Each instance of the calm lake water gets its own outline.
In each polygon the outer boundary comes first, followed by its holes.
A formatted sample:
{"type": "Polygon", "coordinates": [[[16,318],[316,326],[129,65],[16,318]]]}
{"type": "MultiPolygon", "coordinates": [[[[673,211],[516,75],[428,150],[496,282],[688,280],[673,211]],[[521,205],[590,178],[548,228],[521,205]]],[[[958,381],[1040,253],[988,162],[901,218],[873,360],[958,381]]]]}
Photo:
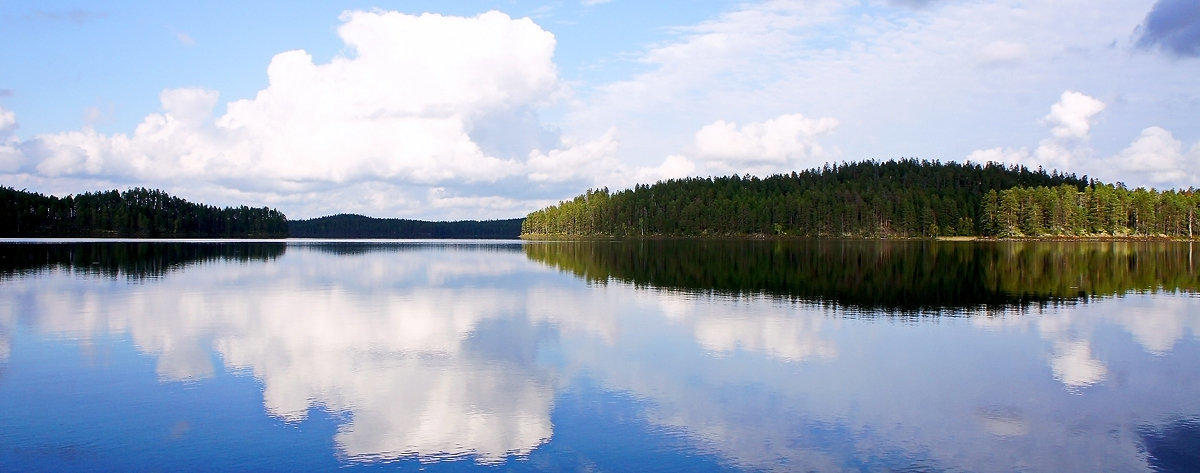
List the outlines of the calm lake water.
{"type": "Polygon", "coordinates": [[[471,242],[6,242],[0,243],[0,471],[301,471],[347,469],[562,471],[1198,471],[1200,464],[1200,248],[1188,243],[1004,243],[833,241],[673,241],[573,243],[471,242]]]}

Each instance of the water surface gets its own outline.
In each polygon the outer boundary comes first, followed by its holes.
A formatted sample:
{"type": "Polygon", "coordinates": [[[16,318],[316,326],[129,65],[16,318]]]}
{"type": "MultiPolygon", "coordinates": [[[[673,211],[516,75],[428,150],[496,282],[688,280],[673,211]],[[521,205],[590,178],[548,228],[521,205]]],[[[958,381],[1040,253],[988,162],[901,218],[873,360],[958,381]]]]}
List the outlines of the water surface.
{"type": "Polygon", "coordinates": [[[1189,243],[968,243],[841,241],[757,242],[290,242],[0,242],[0,466],[5,470],[288,470],[381,469],[567,471],[1015,471],[1193,471],[1200,467],[1200,277],[1189,243]]]}

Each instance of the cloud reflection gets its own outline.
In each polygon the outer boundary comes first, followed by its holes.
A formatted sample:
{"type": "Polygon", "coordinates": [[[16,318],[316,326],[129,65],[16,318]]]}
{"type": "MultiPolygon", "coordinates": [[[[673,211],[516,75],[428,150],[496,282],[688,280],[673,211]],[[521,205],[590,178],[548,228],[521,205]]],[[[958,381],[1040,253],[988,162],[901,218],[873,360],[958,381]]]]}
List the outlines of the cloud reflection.
{"type": "Polygon", "coordinates": [[[340,255],[294,249],[282,261],[252,265],[203,265],[142,286],[80,279],[58,272],[40,279],[32,302],[8,312],[1,319],[19,311],[38,315],[34,323],[39,330],[82,341],[110,333],[127,333],[139,349],[156,356],[158,376],[164,381],[195,380],[213,377],[214,351],[229,369],[252,374],[263,383],[263,405],[268,413],[291,423],[305,419],[310,409],[321,408],[346,418],[334,439],[341,456],[351,460],[380,461],[412,456],[424,460],[472,455],[478,463],[495,463],[513,455],[525,455],[552,436],[550,417],[554,397],[552,373],[521,361],[523,357],[496,357],[471,345],[469,338],[489,336],[476,330],[484,321],[511,318],[520,313],[523,299],[513,292],[490,287],[519,269],[523,254],[467,250],[435,253],[401,252],[384,259],[370,254],[340,255]],[[464,277],[478,277],[463,269],[483,266],[491,269],[482,283],[463,282],[464,277]]]}
{"type": "Polygon", "coordinates": [[[534,311],[563,330],[563,347],[571,364],[616,392],[628,392],[647,400],[646,420],[667,431],[686,432],[694,442],[741,467],[766,471],[887,469],[910,464],[936,470],[968,467],[980,471],[1104,469],[1145,469],[1146,459],[1136,439],[1136,426],[1120,418],[1160,418],[1176,412],[1196,412],[1200,405],[1185,389],[1160,390],[1177,382],[1170,370],[1114,351],[1114,341],[1095,337],[1106,330],[1123,329],[1153,354],[1153,348],[1178,343],[1200,312],[1200,298],[1140,295],[996,314],[963,310],[964,318],[887,318],[845,319],[840,309],[763,297],[731,297],[607,282],[557,298],[559,310],[534,311]],[[1132,308],[1143,304],[1155,308],[1153,319],[1132,308]],[[1144,326],[1149,337],[1135,332],[1144,326]]]}
{"type": "Polygon", "coordinates": [[[1050,363],[1055,378],[1061,381],[1070,388],[1077,388],[1091,385],[1104,380],[1107,370],[1103,363],[1093,358],[1088,342],[1083,340],[1055,344],[1055,354],[1050,363]]]}
{"type": "Polygon", "coordinates": [[[555,443],[552,419],[557,391],[585,377],[603,391],[634,396],[648,431],[678,433],[697,451],[714,453],[726,465],[764,471],[879,469],[916,464],[928,469],[1031,470],[1146,469],[1147,462],[1136,430],[1179,413],[1200,412],[1193,380],[1175,377],[1182,362],[1170,355],[1200,328],[1200,298],[1143,294],[1000,313],[963,310],[950,317],[852,317],[836,306],[764,296],[735,296],[578,279],[526,261],[524,254],[477,249],[344,253],[291,248],[283,258],[249,265],[204,263],[146,283],[94,279],[57,271],[5,283],[7,309],[0,311],[0,337],[25,313],[37,330],[83,341],[108,334],[128,334],[140,350],[155,355],[162,380],[195,380],[214,376],[214,362],[261,380],[266,413],[296,423],[320,408],[342,420],[334,439],[339,455],[354,462],[413,458],[427,461],[472,456],[478,463],[493,464],[555,443]],[[1120,350],[1125,342],[1143,350],[1120,350]]]}

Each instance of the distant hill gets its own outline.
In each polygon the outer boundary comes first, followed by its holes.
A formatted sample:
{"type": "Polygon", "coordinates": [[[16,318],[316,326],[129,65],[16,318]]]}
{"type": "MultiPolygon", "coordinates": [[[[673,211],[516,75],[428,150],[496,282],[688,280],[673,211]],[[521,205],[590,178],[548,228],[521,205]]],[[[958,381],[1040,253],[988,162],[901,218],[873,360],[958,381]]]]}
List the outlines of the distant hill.
{"type": "Polygon", "coordinates": [[[0,237],[103,237],[196,238],[282,238],[287,236],[287,217],[278,210],[243,206],[222,208],[189,202],[160,190],[134,188],[121,192],[114,190],[70,195],[62,198],[0,186],[0,237]]]}
{"type": "Polygon", "coordinates": [[[392,218],[383,219],[351,214],[340,214],[311,219],[288,221],[288,236],[295,238],[347,238],[416,239],[514,239],[519,237],[523,218],[501,220],[438,222],[392,218]]]}
{"type": "Polygon", "coordinates": [[[1193,189],[1177,191],[1132,190],[1069,174],[991,163],[980,165],[906,159],[849,163],[766,177],[744,176],[674,179],[611,193],[608,189],[590,190],[572,199],[528,214],[521,232],[526,237],[746,236],[759,235],[824,237],[1047,236],[1159,236],[1191,238],[1200,197],[1193,189]]]}

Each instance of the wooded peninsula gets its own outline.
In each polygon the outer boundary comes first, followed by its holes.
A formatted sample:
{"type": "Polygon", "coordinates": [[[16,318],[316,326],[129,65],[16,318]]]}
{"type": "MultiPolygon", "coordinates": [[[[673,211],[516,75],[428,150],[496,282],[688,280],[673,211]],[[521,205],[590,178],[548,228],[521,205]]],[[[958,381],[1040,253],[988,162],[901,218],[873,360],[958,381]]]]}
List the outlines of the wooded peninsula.
{"type": "Polygon", "coordinates": [[[189,202],[160,190],[135,188],[120,192],[116,190],[78,194],[61,198],[0,186],[0,237],[122,237],[145,238],[282,238],[287,236],[287,221],[284,214],[274,209],[242,206],[221,208],[189,202]]]}
{"type": "Polygon", "coordinates": [[[995,163],[977,164],[904,159],[900,160],[829,164],[821,168],[766,177],[742,176],[673,179],[611,193],[607,188],[589,190],[573,199],[528,214],[521,231],[524,238],[793,236],[802,237],[894,238],[971,237],[1019,238],[1036,237],[1192,238],[1200,197],[1195,189],[1180,190],[1128,189],[1123,183],[1107,184],[1094,179],[995,163]]]}

